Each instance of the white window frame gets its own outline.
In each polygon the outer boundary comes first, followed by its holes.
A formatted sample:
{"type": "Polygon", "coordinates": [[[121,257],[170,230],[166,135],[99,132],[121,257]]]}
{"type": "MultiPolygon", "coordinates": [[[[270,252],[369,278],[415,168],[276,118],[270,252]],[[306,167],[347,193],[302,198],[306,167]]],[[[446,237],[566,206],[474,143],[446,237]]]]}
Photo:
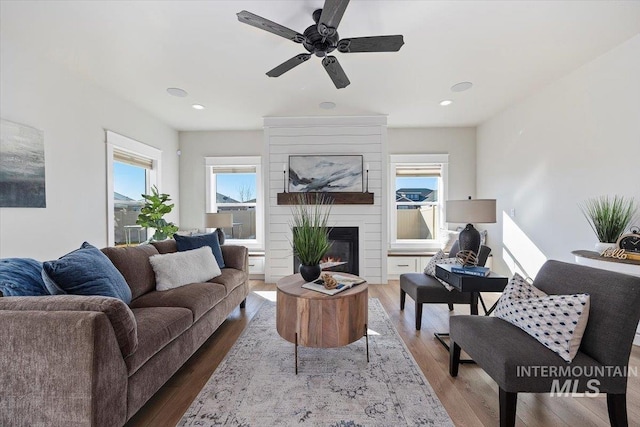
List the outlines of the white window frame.
{"type": "Polygon", "coordinates": [[[106,135],[107,183],[107,241],[109,246],[115,245],[114,199],[114,151],[126,152],[136,156],[144,157],[151,160],[153,165],[151,170],[146,169],[146,192],[149,193],[152,186],[156,186],[161,193],[159,178],[161,175],[161,163],[162,151],[156,148],[108,130],[105,130],[106,135]]]}
{"type": "MultiPolygon", "coordinates": [[[[212,197],[216,188],[215,175],[213,172],[213,167],[220,166],[255,167],[256,179],[256,201],[255,205],[256,213],[256,239],[232,239],[227,236],[227,243],[232,244],[241,245],[253,250],[264,250],[264,205],[262,167],[262,160],[260,156],[237,156],[235,157],[205,157],[206,179],[206,200],[205,209],[206,213],[214,213],[218,211],[218,208],[215,197],[212,197]]],[[[230,206],[228,203],[224,206],[230,206]]]]}
{"type": "Polygon", "coordinates": [[[389,183],[388,187],[389,191],[388,198],[390,202],[388,208],[388,214],[389,246],[391,250],[437,250],[441,248],[441,239],[397,239],[397,220],[396,197],[396,171],[398,167],[418,167],[433,164],[441,164],[441,175],[440,184],[438,190],[439,207],[438,211],[440,228],[445,228],[445,211],[444,213],[445,202],[448,198],[448,154],[413,154],[409,155],[389,155],[389,183]]]}

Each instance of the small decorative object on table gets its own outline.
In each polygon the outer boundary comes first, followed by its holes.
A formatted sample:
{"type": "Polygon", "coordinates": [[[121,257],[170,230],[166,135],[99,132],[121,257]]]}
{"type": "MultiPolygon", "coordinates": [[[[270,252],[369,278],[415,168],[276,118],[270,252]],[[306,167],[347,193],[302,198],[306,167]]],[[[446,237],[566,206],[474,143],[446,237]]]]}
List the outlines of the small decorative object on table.
{"type": "Polygon", "coordinates": [[[456,255],[456,259],[459,264],[466,267],[476,266],[478,261],[477,259],[477,255],[474,251],[470,250],[461,250],[456,255]]]}
{"type": "Polygon", "coordinates": [[[624,249],[620,249],[612,247],[606,249],[599,255],[606,258],[627,259],[628,255],[626,254],[624,249]]]}
{"type": "Polygon", "coordinates": [[[630,228],[630,233],[623,234],[618,238],[617,242],[617,246],[620,250],[624,250],[625,253],[629,259],[640,260],[640,227],[634,226],[630,228]]]}
{"type": "Polygon", "coordinates": [[[332,275],[325,273],[321,275],[321,279],[325,288],[328,289],[333,289],[337,287],[338,283],[336,279],[332,277],[332,275]]]}

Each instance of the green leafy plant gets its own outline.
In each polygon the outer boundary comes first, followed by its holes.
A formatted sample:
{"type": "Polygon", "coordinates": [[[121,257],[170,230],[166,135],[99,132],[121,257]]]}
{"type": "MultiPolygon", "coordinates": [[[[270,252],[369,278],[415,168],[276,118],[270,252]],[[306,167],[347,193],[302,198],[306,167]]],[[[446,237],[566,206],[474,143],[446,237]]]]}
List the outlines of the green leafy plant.
{"type": "Polygon", "coordinates": [[[615,243],[620,235],[623,233],[633,219],[637,209],[634,199],[616,195],[611,198],[608,196],[604,196],[588,199],[579,205],[580,209],[598,238],[599,242],[608,243],[615,243]]]}
{"type": "Polygon", "coordinates": [[[316,198],[315,203],[312,203],[306,193],[300,193],[296,200],[296,204],[291,209],[293,218],[290,224],[292,231],[292,238],[291,243],[294,253],[299,259],[302,264],[311,266],[318,265],[331,246],[328,235],[329,229],[327,225],[331,209],[331,205],[330,201],[321,195],[316,198]]]}
{"type": "Polygon", "coordinates": [[[135,223],[146,228],[154,228],[155,232],[150,240],[163,240],[177,231],[178,227],[172,223],[166,221],[163,217],[172,211],[174,204],[169,204],[170,198],[168,194],[159,193],[157,187],[153,186],[151,189],[152,195],[141,194],[146,201],[135,223]]]}

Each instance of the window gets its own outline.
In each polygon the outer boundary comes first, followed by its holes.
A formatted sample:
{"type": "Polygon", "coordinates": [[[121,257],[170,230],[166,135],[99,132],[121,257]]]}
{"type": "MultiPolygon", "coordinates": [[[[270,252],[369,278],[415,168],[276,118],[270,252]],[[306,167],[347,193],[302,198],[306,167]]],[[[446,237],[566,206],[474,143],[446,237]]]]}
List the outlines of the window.
{"type": "Polygon", "coordinates": [[[410,248],[433,249],[440,247],[440,231],[444,226],[443,206],[446,199],[446,183],[448,155],[391,155],[390,159],[391,195],[392,206],[390,206],[390,241],[392,249],[410,248]]]}
{"type": "Polygon", "coordinates": [[[207,212],[229,213],[233,215],[233,226],[224,229],[228,244],[241,244],[253,249],[263,249],[263,209],[261,176],[260,169],[261,161],[260,157],[216,157],[214,158],[206,158],[207,176],[207,212]]]}
{"type": "Polygon", "coordinates": [[[107,185],[108,225],[108,245],[138,244],[147,240],[147,230],[137,225],[136,221],[144,202],[141,194],[149,194],[151,187],[157,184],[157,179],[159,172],[161,151],[123,136],[107,131],[107,161],[108,181],[107,185]]]}

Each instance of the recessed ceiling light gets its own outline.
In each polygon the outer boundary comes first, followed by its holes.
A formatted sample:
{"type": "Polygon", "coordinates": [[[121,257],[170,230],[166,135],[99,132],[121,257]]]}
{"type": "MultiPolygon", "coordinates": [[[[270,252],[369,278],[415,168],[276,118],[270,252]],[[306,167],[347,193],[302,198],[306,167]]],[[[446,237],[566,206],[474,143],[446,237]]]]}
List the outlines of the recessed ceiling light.
{"type": "Polygon", "coordinates": [[[439,105],[444,106],[448,106],[452,104],[454,102],[451,100],[444,100],[440,102],[439,105]]]}
{"type": "Polygon", "coordinates": [[[185,97],[189,94],[184,90],[179,88],[168,88],[167,91],[170,95],[178,97],[185,97]]]}
{"type": "Polygon", "coordinates": [[[203,105],[199,104],[193,104],[192,107],[197,110],[202,110],[206,108],[203,105]]]}
{"type": "Polygon", "coordinates": [[[470,89],[473,85],[471,82],[461,82],[452,86],[451,89],[452,92],[462,92],[470,89]]]}
{"type": "Polygon", "coordinates": [[[325,109],[334,109],[336,106],[337,105],[333,102],[321,102],[319,105],[320,108],[325,109]]]}

